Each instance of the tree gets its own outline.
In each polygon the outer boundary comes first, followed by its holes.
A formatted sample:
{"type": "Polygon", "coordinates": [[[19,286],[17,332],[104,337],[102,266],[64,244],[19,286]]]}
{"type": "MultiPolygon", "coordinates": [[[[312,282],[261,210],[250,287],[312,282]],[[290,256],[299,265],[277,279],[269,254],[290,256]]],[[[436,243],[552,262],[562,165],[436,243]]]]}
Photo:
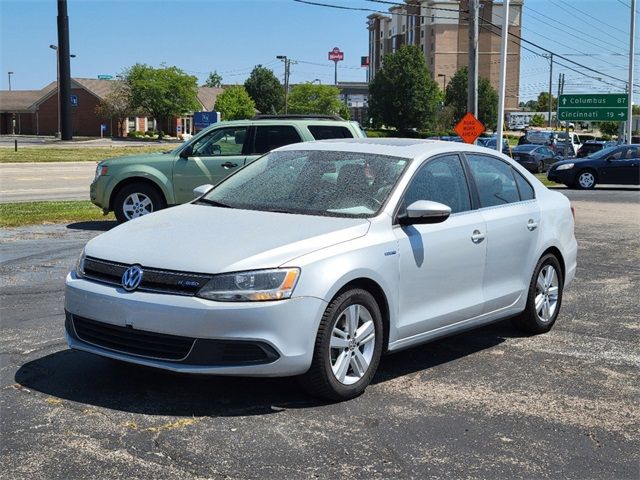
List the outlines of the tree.
{"type": "Polygon", "coordinates": [[[272,71],[258,64],[252,71],[244,84],[246,90],[255,103],[256,109],[262,113],[268,113],[274,111],[280,111],[284,105],[284,92],[283,87],[272,71]]]}
{"type": "Polygon", "coordinates": [[[235,120],[251,118],[255,115],[255,104],[243,86],[236,85],[225,89],[222,93],[218,95],[215,103],[214,110],[221,112],[222,120],[235,120]]]}
{"type": "Polygon", "coordinates": [[[222,76],[215,71],[214,72],[210,72],[208,77],[203,86],[205,87],[220,88],[222,84],[222,76]]]}
{"type": "Polygon", "coordinates": [[[535,127],[541,127],[545,125],[545,117],[540,114],[535,114],[531,119],[529,123],[530,126],[535,127]]]}
{"type": "MultiPolygon", "coordinates": [[[[102,99],[100,103],[95,110],[97,116],[106,119],[115,119],[117,124],[117,135],[123,132],[126,119],[130,116],[137,114],[131,103],[131,94],[126,83],[121,81],[111,82],[111,89],[102,99]]],[[[113,131],[111,136],[115,136],[113,131]]]]}
{"type": "Polygon", "coordinates": [[[344,104],[339,100],[339,89],[335,86],[306,83],[294,86],[291,90],[288,101],[288,112],[296,114],[314,114],[339,115],[344,104]]]}
{"type": "MultiPolygon", "coordinates": [[[[536,111],[541,112],[549,112],[549,92],[541,92],[538,96],[537,102],[536,111]]],[[[551,110],[552,112],[557,110],[557,98],[552,95],[552,106],[551,110]]]]}
{"type": "MultiPolygon", "coordinates": [[[[454,107],[455,117],[458,121],[464,116],[467,111],[467,86],[468,72],[467,67],[461,67],[454,75],[447,86],[445,94],[445,105],[454,107]]],[[[498,95],[488,79],[480,77],[478,83],[478,119],[488,128],[493,128],[497,122],[497,111],[498,95]]]]}
{"type": "Polygon", "coordinates": [[[401,47],[395,52],[384,56],[382,69],[378,72],[370,84],[369,110],[375,121],[393,127],[400,131],[405,131],[412,128],[421,128],[434,121],[441,96],[438,86],[429,73],[422,53],[418,47],[406,45],[401,47]]]}
{"type": "Polygon", "coordinates": [[[599,123],[599,129],[602,135],[605,136],[611,137],[618,134],[619,127],[619,123],[614,121],[604,121],[599,123]]]}
{"type": "Polygon", "coordinates": [[[175,66],[155,68],[144,64],[136,64],[125,72],[124,79],[131,96],[131,106],[135,109],[139,109],[155,118],[158,126],[160,139],[163,135],[162,127],[166,119],[180,116],[198,109],[199,105],[197,98],[197,81],[196,77],[188,75],[175,66]]]}
{"type": "Polygon", "coordinates": [[[538,101],[536,100],[530,100],[525,103],[526,102],[520,102],[520,106],[523,110],[524,111],[537,111],[538,105],[538,101]]]}

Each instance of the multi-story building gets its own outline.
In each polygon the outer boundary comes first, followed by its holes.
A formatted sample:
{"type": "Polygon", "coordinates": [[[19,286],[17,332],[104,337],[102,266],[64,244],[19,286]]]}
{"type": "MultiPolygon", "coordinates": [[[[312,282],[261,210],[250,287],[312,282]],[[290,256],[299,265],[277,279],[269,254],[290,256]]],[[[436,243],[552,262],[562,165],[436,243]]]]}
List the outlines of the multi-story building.
{"type": "MultiPolygon", "coordinates": [[[[404,4],[391,6],[388,16],[376,12],[368,16],[369,47],[369,79],[373,79],[376,73],[382,66],[382,59],[385,54],[395,52],[402,44],[417,45],[424,55],[427,66],[433,78],[444,87],[460,67],[468,66],[468,46],[469,42],[468,25],[468,0],[404,0],[404,4]]],[[[479,57],[478,75],[487,78],[497,90],[499,82],[500,48],[501,38],[500,34],[504,10],[503,2],[494,0],[481,0],[478,47],[479,57]]],[[[508,47],[505,109],[510,110],[517,110],[519,101],[520,51],[520,42],[516,37],[510,36],[508,47]]],[[[523,0],[511,0],[509,11],[509,32],[519,37],[521,33],[521,17],[523,0]]]]}

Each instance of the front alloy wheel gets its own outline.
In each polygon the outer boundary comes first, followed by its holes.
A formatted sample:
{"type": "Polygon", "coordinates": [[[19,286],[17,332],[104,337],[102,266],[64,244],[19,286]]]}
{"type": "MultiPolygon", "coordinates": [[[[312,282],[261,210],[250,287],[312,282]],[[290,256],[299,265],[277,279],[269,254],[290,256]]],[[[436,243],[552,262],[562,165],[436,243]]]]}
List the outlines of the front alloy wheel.
{"type": "Polygon", "coordinates": [[[596,179],[594,173],[590,171],[583,171],[578,175],[578,179],[577,184],[582,189],[592,189],[596,183],[596,179]]]}
{"type": "Polygon", "coordinates": [[[313,395],[333,400],[346,400],[360,395],[371,381],[377,369],[381,356],[383,343],[383,327],[380,309],[375,299],[368,291],[356,288],[344,292],[333,299],[325,311],[317,333],[311,367],[299,380],[303,388],[313,395]]]}
{"type": "Polygon", "coordinates": [[[114,212],[119,223],[123,223],[148,214],[166,207],[163,195],[155,188],[147,183],[133,183],[120,188],[115,195],[113,202],[113,206],[114,212]]]}

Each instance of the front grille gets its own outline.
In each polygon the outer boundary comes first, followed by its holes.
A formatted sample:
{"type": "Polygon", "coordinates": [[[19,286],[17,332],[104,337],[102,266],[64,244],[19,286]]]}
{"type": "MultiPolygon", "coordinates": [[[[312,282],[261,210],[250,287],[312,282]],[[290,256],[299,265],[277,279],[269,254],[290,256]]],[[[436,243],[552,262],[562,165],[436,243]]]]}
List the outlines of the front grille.
{"type": "Polygon", "coordinates": [[[195,338],[170,335],[132,329],[95,321],[74,315],[73,320],[74,329],[79,339],[88,343],[111,350],[147,357],[176,361],[186,358],[192,348],[195,338]]]}
{"type": "Polygon", "coordinates": [[[66,312],[65,328],[72,337],[83,342],[106,349],[122,353],[190,365],[223,366],[239,366],[272,363],[279,358],[278,352],[272,347],[264,342],[239,340],[226,340],[195,338],[149,332],[100,322],[66,312]]]}
{"type": "MultiPolygon", "coordinates": [[[[203,274],[179,272],[146,267],[142,266],[143,278],[141,283],[137,290],[151,292],[192,296],[212,277],[203,274]]],[[[132,265],[99,259],[92,257],[86,257],[83,266],[83,277],[93,281],[121,286],[123,272],[132,265]]]]}

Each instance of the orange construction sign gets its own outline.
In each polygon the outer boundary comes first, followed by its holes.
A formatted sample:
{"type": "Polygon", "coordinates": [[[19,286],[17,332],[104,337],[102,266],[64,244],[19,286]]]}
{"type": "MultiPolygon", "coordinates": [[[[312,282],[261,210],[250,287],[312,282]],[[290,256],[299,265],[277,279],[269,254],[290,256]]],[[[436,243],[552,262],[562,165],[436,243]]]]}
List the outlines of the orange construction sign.
{"type": "Polygon", "coordinates": [[[468,112],[454,128],[455,132],[462,138],[464,142],[471,144],[484,132],[485,128],[484,126],[472,113],[468,112]]]}

